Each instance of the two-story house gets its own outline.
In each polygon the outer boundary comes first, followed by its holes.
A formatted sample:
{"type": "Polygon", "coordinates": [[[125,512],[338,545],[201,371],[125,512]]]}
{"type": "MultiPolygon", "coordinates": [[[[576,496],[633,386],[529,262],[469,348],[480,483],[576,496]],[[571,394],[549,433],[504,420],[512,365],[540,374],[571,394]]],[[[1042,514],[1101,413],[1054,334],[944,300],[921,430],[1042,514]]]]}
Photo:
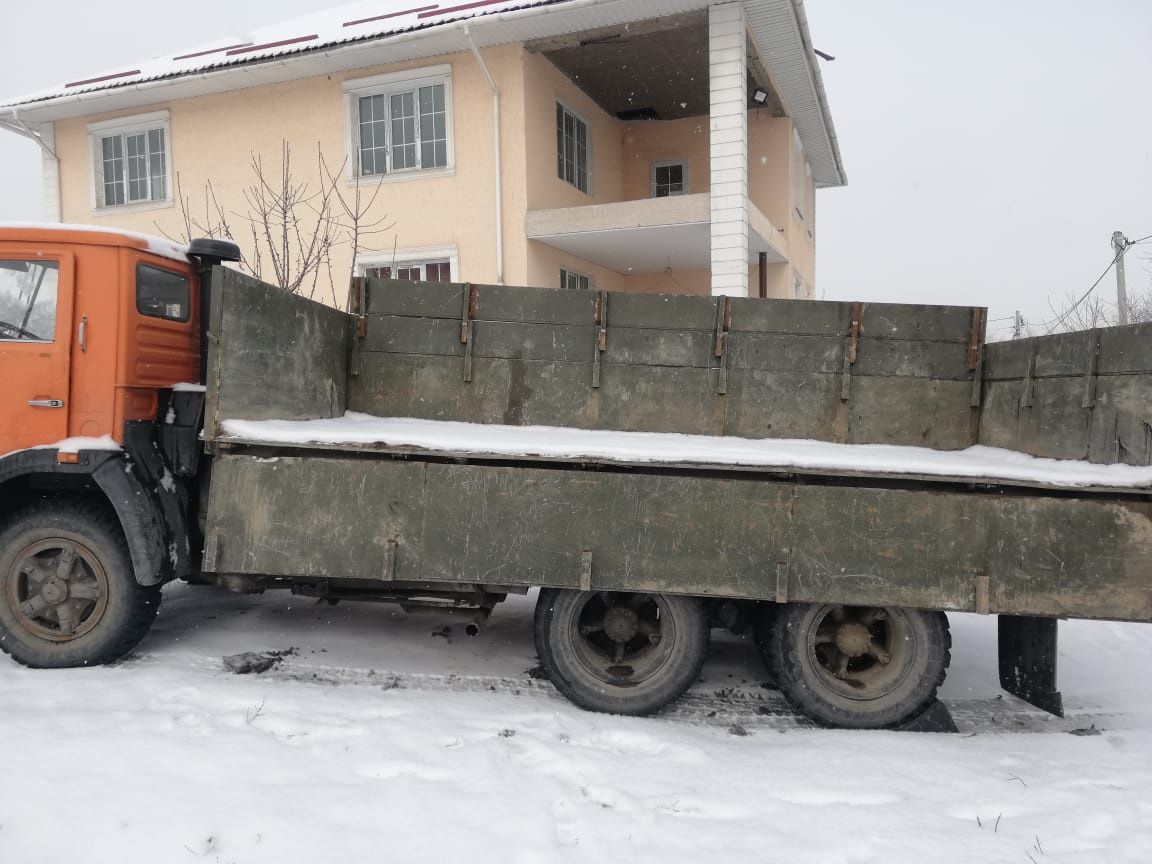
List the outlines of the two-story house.
{"type": "Polygon", "coordinates": [[[477,0],[458,4],[416,0],[370,0],[329,10],[164,57],[116,68],[0,104],[0,125],[42,145],[45,218],[180,236],[186,227],[177,188],[192,208],[209,187],[219,213],[232,214],[234,238],[245,248],[254,242],[242,216],[250,211],[254,156],[275,176],[286,144],[301,181],[314,191],[325,185],[317,154],[336,170],[340,194],[380,187],[363,219],[388,224],[388,232],[332,251],[332,302],[342,303],[351,270],[407,278],[633,291],[803,298],[814,296],[815,189],[846,182],[801,0],[477,0]]]}

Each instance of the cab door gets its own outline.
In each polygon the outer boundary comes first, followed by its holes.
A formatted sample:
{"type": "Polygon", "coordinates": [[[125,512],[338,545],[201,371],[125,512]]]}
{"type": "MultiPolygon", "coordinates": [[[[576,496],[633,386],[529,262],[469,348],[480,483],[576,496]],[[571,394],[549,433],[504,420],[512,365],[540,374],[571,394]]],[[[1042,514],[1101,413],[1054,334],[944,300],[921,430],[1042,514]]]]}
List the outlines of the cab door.
{"type": "Polygon", "coordinates": [[[74,258],[69,252],[24,248],[3,243],[0,247],[0,455],[19,449],[52,444],[69,437],[68,422],[69,385],[74,275],[74,258]]]}

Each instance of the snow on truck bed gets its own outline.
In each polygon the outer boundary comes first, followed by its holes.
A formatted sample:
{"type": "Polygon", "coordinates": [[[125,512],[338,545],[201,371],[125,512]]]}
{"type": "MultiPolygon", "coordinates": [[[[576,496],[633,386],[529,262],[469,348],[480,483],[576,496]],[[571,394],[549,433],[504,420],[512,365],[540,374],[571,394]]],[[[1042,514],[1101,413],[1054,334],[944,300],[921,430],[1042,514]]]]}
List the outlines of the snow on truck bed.
{"type": "Polygon", "coordinates": [[[513,426],[374,416],[348,411],[343,417],[300,421],[270,420],[261,421],[225,420],[222,425],[225,440],[262,443],[410,449],[470,456],[531,457],[560,460],[613,462],[631,464],[715,466],[815,473],[874,475],[906,475],[1067,488],[1152,489],[1152,468],[1040,458],[1009,450],[979,446],[952,452],[912,446],[844,444],[798,439],[759,439],[667,433],[627,432],[541,426],[513,426]]]}

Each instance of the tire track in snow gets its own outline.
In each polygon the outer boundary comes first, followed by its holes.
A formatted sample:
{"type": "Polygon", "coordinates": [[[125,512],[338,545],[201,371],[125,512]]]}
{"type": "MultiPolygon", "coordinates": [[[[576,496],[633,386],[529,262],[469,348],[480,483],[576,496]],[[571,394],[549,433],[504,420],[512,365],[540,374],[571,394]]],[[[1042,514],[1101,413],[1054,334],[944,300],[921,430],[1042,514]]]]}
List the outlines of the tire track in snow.
{"type": "MultiPolygon", "coordinates": [[[[431,692],[496,693],[566,701],[547,680],[498,676],[398,672],[316,665],[286,661],[261,677],[327,685],[375,686],[385,690],[400,689],[431,692]]],[[[736,687],[698,688],[691,690],[657,716],[664,719],[696,725],[727,727],[739,725],[750,731],[781,731],[818,728],[816,724],[795,712],[778,691],[761,688],[736,687]]],[[[995,698],[964,700],[944,700],[961,734],[1006,733],[1068,733],[1123,728],[1127,725],[1123,715],[1086,708],[1069,708],[1064,719],[1047,714],[1010,695],[995,698]]]]}

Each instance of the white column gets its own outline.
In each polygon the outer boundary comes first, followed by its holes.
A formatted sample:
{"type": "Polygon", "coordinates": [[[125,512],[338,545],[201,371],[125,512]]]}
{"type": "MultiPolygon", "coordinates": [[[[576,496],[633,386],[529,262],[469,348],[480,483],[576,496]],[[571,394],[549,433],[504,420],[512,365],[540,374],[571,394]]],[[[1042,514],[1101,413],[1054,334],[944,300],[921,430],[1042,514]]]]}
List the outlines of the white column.
{"type": "Polygon", "coordinates": [[[42,143],[47,149],[41,148],[42,170],[42,195],[43,217],[45,221],[58,223],[62,221],[59,162],[51,153],[55,153],[54,122],[46,122],[39,125],[38,130],[42,143]]]}
{"type": "Polygon", "coordinates": [[[742,4],[735,2],[709,7],[710,172],[711,246],[711,294],[716,295],[749,296],[748,210],[747,51],[745,16],[742,4]]]}

